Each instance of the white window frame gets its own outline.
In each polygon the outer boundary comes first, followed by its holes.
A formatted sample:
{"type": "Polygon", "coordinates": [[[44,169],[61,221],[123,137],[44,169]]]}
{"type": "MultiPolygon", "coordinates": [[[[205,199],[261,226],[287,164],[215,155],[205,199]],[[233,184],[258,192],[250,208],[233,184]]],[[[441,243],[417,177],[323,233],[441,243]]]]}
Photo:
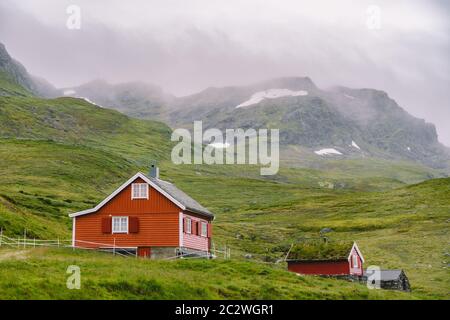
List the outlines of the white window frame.
{"type": "Polygon", "coordinates": [[[208,226],[206,222],[201,221],[201,236],[203,237],[207,237],[208,235],[208,226]]]}
{"type": "Polygon", "coordinates": [[[358,259],[357,255],[353,254],[355,255],[352,255],[352,264],[353,268],[357,268],[359,266],[358,263],[358,259]]]}
{"type": "Polygon", "coordinates": [[[128,234],[129,232],[129,217],[127,216],[113,216],[111,221],[112,225],[112,227],[111,229],[113,234],[128,234]],[[125,219],[126,221],[126,230],[123,230],[122,227],[122,219],[125,219]],[[118,226],[119,224],[119,230],[115,230],[115,226],[114,222],[115,220],[119,220],[118,226]]]}
{"type": "Polygon", "coordinates": [[[149,199],[149,187],[148,183],[133,183],[132,185],[131,196],[132,200],[135,199],[149,199]],[[137,191],[137,195],[135,197],[135,191],[137,191]],[[144,194],[141,193],[144,192],[144,194]]]}
{"type": "Polygon", "coordinates": [[[192,234],[192,219],[188,218],[186,218],[186,233],[191,234],[192,234]]]}

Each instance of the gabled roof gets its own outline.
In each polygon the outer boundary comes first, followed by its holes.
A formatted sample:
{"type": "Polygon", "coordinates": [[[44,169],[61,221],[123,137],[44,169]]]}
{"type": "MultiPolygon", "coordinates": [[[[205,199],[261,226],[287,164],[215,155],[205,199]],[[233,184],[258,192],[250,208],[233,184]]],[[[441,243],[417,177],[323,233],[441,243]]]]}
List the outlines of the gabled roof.
{"type": "Polygon", "coordinates": [[[139,178],[143,180],[171,201],[181,209],[204,215],[210,217],[215,217],[212,213],[171,183],[157,178],[149,177],[139,171],[137,174],[132,177],[123,184],[94,208],[81,211],[69,214],[69,217],[75,217],[96,212],[111,200],[134,181],[139,178]]]}
{"type": "MultiPolygon", "coordinates": [[[[398,280],[401,276],[403,272],[404,274],[403,270],[380,270],[380,279],[386,281],[391,281],[398,280]]],[[[367,271],[369,270],[364,270],[364,275],[366,276],[370,276],[374,271],[375,270],[367,271]]]]}
{"type": "Polygon", "coordinates": [[[306,262],[311,261],[330,261],[349,260],[352,252],[354,248],[364,263],[364,259],[358,247],[355,242],[319,242],[315,242],[305,242],[298,244],[294,245],[289,252],[286,259],[288,261],[302,261],[306,262]]]}
{"type": "Polygon", "coordinates": [[[351,250],[349,253],[348,257],[346,258],[349,260],[351,256],[351,251],[352,253],[353,249],[355,249],[361,259],[363,263],[365,262],[364,258],[356,243],[357,242],[354,242],[351,250]]]}
{"type": "Polygon", "coordinates": [[[211,212],[201,205],[196,201],[181,190],[177,188],[174,184],[157,178],[149,177],[148,179],[174,198],[182,204],[186,208],[183,210],[187,210],[196,213],[212,216],[214,216],[211,212]]]}

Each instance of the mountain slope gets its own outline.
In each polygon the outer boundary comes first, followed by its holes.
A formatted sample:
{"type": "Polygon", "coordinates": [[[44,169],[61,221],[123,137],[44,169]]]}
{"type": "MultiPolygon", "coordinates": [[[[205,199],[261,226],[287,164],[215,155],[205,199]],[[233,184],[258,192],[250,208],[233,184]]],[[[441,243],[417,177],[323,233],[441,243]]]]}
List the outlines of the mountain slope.
{"type": "Polygon", "coordinates": [[[252,85],[239,87],[209,88],[193,95],[178,98],[171,106],[169,112],[169,120],[171,124],[178,125],[182,124],[187,125],[191,124],[195,120],[202,120],[208,123],[211,116],[217,113],[228,113],[232,111],[241,103],[249,99],[254,93],[274,88],[281,88],[295,91],[298,90],[303,90],[314,93],[319,90],[309,78],[279,78],[262,82],[252,85]]]}
{"type": "Polygon", "coordinates": [[[12,58],[7,51],[5,46],[0,42],[0,95],[21,95],[21,96],[33,94],[43,96],[52,96],[58,91],[49,83],[43,79],[30,75],[22,64],[12,58]]]}
{"type": "Polygon", "coordinates": [[[77,87],[69,88],[60,90],[60,95],[70,96],[84,98],[99,105],[111,108],[133,117],[145,119],[162,119],[166,107],[175,97],[163,92],[161,88],[141,82],[134,82],[118,84],[110,84],[103,80],[95,80],[77,87]]]}
{"type": "Polygon", "coordinates": [[[448,169],[450,162],[450,150],[439,143],[435,126],[410,115],[385,93],[377,90],[340,88],[328,91],[318,89],[309,78],[281,78],[247,87],[238,87],[209,89],[195,95],[179,99],[169,114],[169,120],[172,125],[190,127],[194,120],[202,120],[205,128],[218,128],[223,130],[227,128],[279,128],[281,143],[285,146],[297,146],[308,148],[311,156],[323,149],[332,149],[343,158],[355,158],[374,157],[386,159],[415,161],[435,168],[448,169]],[[259,95],[266,96],[262,99],[254,99],[259,95]]]}
{"type": "Polygon", "coordinates": [[[161,120],[175,127],[191,128],[195,120],[202,120],[204,129],[211,128],[227,129],[236,128],[279,128],[282,147],[282,157],[289,152],[292,156],[299,147],[303,150],[285,163],[305,164],[304,160],[311,159],[319,162],[327,158],[350,159],[371,157],[392,160],[407,160],[450,172],[450,150],[439,143],[435,126],[410,115],[384,92],[372,89],[355,89],[339,87],[328,90],[319,89],[309,78],[292,77],[274,79],[247,86],[216,88],[209,88],[201,92],[189,96],[176,98],[165,95],[162,90],[140,84],[131,83],[113,86],[99,81],[78,87],[75,95],[84,96],[95,102],[120,111],[132,117],[161,120]],[[331,150],[333,154],[321,151],[331,150]],[[292,161],[295,156],[298,160],[292,161]]]}
{"type": "Polygon", "coordinates": [[[1,70],[0,71],[0,96],[17,96],[15,95],[23,96],[27,96],[31,94],[31,92],[26,89],[15,82],[10,75],[5,72],[1,70]]]}
{"type": "Polygon", "coordinates": [[[118,112],[93,105],[81,99],[67,98],[60,98],[48,100],[31,97],[0,97],[0,137],[40,140],[49,140],[59,142],[84,145],[97,147],[127,154],[149,154],[153,152],[156,159],[160,159],[160,154],[169,150],[170,142],[170,129],[162,123],[129,118],[118,112]],[[131,145],[134,149],[130,150],[131,145]]]}

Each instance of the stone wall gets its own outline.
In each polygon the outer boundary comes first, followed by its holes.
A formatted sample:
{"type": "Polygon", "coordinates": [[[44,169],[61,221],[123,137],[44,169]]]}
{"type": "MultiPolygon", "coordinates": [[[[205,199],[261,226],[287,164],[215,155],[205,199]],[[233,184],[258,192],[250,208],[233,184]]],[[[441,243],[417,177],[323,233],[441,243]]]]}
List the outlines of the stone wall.
{"type": "Polygon", "coordinates": [[[175,257],[177,254],[177,250],[179,249],[172,247],[151,247],[151,251],[150,258],[153,259],[162,259],[166,258],[175,257]]]}
{"type": "MultiPolygon", "coordinates": [[[[398,279],[392,280],[385,280],[381,279],[380,285],[381,289],[392,290],[396,290],[410,292],[411,290],[409,281],[405,273],[402,271],[398,279]]],[[[367,276],[345,275],[340,275],[336,276],[322,276],[325,277],[340,279],[345,280],[353,282],[359,282],[365,285],[367,284],[367,276]]]]}

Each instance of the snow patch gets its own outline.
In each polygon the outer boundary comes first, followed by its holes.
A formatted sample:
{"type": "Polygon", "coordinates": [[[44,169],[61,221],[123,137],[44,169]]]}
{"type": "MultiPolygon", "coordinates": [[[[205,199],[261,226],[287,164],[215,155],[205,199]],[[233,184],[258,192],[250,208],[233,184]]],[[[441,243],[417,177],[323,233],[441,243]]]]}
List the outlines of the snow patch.
{"type": "Polygon", "coordinates": [[[227,148],[231,145],[229,143],[225,143],[215,142],[216,143],[212,143],[207,146],[210,146],[214,148],[221,149],[227,148]]]}
{"type": "Polygon", "coordinates": [[[359,150],[361,150],[361,148],[357,145],[355,141],[352,141],[352,142],[351,146],[358,149],[359,150]]]}
{"type": "Polygon", "coordinates": [[[332,154],[338,155],[342,155],[342,153],[337,150],[333,148],[326,148],[317,151],[313,151],[318,155],[334,155],[332,154]]]}
{"type": "Polygon", "coordinates": [[[357,98],[354,98],[356,97],[347,94],[343,94],[344,96],[352,100],[357,98]]]}
{"type": "Polygon", "coordinates": [[[270,90],[261,91],[257,92],[252,95],[250,99],[242,103],[235,107],[238,108],[245,107],[257,104],[265,99],[273,99],[282,97],[293,96],[293,97],[298,96],[304,96],[308,95],[308,92],[303,90],[298,91],[294,91],[287,89],[268,89],[270,90]]]}
{"type": "Polygon", "coordinates": [[[76,92],[77,91],[70,89],[66,89],[68,90],[64,90],[63,93],[64,96],[74,95],[76,92]]]}
{"type": "Polygon", "coordinates": [[[84,97],[79,97],[89,103],[99,107],[100,107],[104,108],[102,106],[97,104],[88,98],[84,97]]]}

